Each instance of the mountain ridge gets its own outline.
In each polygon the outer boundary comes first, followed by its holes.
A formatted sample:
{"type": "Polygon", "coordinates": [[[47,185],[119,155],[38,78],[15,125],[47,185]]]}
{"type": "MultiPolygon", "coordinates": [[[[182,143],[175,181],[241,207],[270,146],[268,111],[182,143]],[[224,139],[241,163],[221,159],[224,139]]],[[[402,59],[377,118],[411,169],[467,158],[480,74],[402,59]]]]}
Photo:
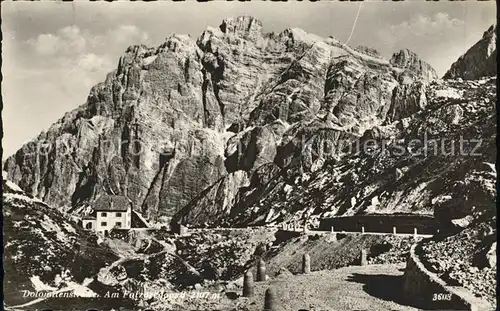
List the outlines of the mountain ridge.
{"type": "Polygon", "coordinates": [[[135,203],[135,209],[151,220],[164,221],[199,199],[201,194],[212,191],[221,194],[218,210],[224,215],[246,210],[251,202],[238,207],[240,189],[248,189],[256,195],[265,189],[267,183],[277,178],[299,162],[301,171],[310,172],[320,169],[325,163],[339,158],[342,148],[363,136],[367,131],[388,121],[394,122],[408,117],[426,106],[425,85],[437,77],[432,67],[407,50],[396,52],[391,60],[386,60],[355,50],[333,38],[321,38],[296,28],[277,33],[262,33],[262,23],[251,17],[226,18],[218,28],[208,27],[196,40],[184,35],[171,34],[159,47],[131,46],[119,60],[118,68],[107,75],[106,79],[92,88],[85,104],[70,112],[4,162],[6,169],[20,187],[53,205],[64,206],[66,211],[78,211],[102,193],[125,194],[135,203]],[[42,140],[51,145],[44,156],[40,154],[42,140]],[[319,151],[326,143],[336,151],[326,154],[319,151]],[[309,142],[301,147],[302,140],[309,142]]]}
{"type": "Polygon", "coordinates": [[[496,50],[496,39],[497,25],[495,24],[490,26],[488,30],[484,32],[482,38],[470,48],[452,64],[450,69],[445,74],[442,78],[461,78],[471,80],[482,78],[486,76],[491,76],[496,75],[497,71],[496,50]]]}

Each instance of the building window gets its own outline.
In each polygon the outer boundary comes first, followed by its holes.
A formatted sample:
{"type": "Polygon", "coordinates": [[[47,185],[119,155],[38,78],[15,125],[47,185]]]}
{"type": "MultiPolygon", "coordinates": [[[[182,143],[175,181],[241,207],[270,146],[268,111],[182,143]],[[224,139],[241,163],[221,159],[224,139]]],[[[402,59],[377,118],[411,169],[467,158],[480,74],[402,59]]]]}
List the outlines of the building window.
{"type": "Polygon", "coordinates": [[[105,212],[101,212],[101,216],[103,217],[107,217],[107,213],[105,212]]]}
{"type": "Polygon", "coordinates": [[[116,222],[116,226],[117,228],[121,228],[122,224],[121,222],[116,222]]]}
{"type": "Polygon", "coordinates": [[[121,217],[122,215],[122,213],[121,212],[117,212],[116,215],[116,217],[121,217]]]}
{"type": "Polygon", "coordinates": [[[107,226],[107,222],[101,222],[101,226],[107,226]]]}

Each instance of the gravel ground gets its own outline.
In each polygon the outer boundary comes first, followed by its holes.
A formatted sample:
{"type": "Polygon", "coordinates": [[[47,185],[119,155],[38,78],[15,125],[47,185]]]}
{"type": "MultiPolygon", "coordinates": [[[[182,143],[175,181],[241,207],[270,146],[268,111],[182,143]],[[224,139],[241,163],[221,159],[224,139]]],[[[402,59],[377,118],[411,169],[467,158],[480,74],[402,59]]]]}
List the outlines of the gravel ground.
{"type": "Polygon", "coordinates": [[[402,279],[404,264],[397,265],[382,265],[352,266],[329,271],[319,271],[306,275],[283,275],[261,283],[256,283],[255,296],[251,299],[239,298],[239,300],[246,300],[246,305],[236,310],[259,311],[263,310],[265,291],[269,286],[273,286],[277,289],[278,300],[282,311],[313,310],[326,310],[330,311],[339,310],[419,310],[409,306],[405,306],[401,298],[402,279]]]}
{"type": "Polygon", "coordinates": [[[276,288],[279,305],[278,311],[330,311],[361,310],[380,311],[392,310],[396,311],[409,310],[419,310],[401,300],[401,293],[403,277],[404,264],[389,264],[385,265],[352,266],[334,270],[314,271],[306,275],[294,275],[290,273],[283,273],[264,282],[255,282],[255,295],[250,298],[241,297],[241,288],[225,291],[219,300],[197,299],[189,299],[173,304],[155,304],[154,309],[159,311],[174,310],[189,311],[193,310],[228,311],[263,311],[265,292],[271,285],[276,288]]]}
{"type": "Polygon", "coordinates": [[[457,285],[465,287],[472,291],[478,297],[482,297],[494,304],[496,303],[496,265],[490,266],[488,263],[488,257],[495,256],[496,260],[496,252],[489,256],[487,254],[496,238],[496,231],[489,225],[485,223],[480,224],[466,229],[457,234],[442,238],[435,238],[424,242],[420,253],[420,257],[427,268],[437,274],[451,285],[457,285]]]}
{"type": "MultiPolygon", "coordinates": [[[[274,246],[270,247],[263,253],[267,268],[268,281],[256,284],[256,297],[250,300],[240,297],[242,290],[242,276],[223,285],[220,281],[213,284],[206,282],[197,290],[202,291],[221,292],[221,298],[217,300],[192,299],[175,302],[156,303],[150,306],[160,310],[179,310],[244,311],[262,310],[264,292],[271,283],[283,292],[283,310],[361,310],[418,310],[404,305],[405,301],[400,301],[401,278],[410,245],[416,241],[411,237],[351,234],[337,234],[335,240],[331,234],[318,234],[310,231],[309,235],[284,233],[275,236],[274,246]],[[310,254],[312,271],[317,271],[307,275],[299,275],[301,259],[304,253],[310,254]],[[359,257],[361,248],[368,249],[369,263],[382,263],[359,267],[359,257]]],[[[182,249],[189,249],[191,254],[210,254],[210,266],[217,270],[228,266],[220,260],[225,256],[220,247],[249,237],[249,232],[223,232],[199,235],[194,235],[182,245],[182,249]],[[204,241],[201,246],[199,239],[204,241]],[[210,240],[209,247],[205,245],[210,240]]],[[[269,238],[269,232],[252,232],[250,244],[253,248],[269,238]]],[[[249,268],[244,262],[254,257],[251,251],[247,253],[238,252],[242,262],[233,267],[249,268]]],[[[195,257],[188,257],[191,263],[202,268],[195,257]]],[[[255,272],[252,264],[250,268],[255,272]]]]}

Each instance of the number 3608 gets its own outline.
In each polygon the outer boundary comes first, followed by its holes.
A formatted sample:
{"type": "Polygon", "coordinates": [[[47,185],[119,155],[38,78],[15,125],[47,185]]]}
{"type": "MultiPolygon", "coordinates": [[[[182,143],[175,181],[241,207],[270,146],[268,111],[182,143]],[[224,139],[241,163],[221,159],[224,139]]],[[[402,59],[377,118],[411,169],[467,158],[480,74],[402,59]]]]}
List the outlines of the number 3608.
{"type": "Polygon", "coordinates": [[[435,301],[447,300],[451,300],[451,298],[452,294],[438,293],[440,294],[434,293],[433,296],[432,300],[435,301]]]}

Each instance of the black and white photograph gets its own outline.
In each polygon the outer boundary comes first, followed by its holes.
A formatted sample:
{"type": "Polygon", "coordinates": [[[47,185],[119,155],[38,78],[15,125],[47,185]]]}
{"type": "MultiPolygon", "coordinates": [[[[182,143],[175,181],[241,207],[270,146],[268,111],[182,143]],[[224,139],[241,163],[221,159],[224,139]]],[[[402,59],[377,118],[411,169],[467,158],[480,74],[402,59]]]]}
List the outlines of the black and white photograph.
{"type": "Polygon", "coordinates": [[[497,6],[496,1],[367,0],[363,1],[49,1],[1,1],[1,26],[3,302],[3,311],[330,311],[497,310],[497,6]]]}

